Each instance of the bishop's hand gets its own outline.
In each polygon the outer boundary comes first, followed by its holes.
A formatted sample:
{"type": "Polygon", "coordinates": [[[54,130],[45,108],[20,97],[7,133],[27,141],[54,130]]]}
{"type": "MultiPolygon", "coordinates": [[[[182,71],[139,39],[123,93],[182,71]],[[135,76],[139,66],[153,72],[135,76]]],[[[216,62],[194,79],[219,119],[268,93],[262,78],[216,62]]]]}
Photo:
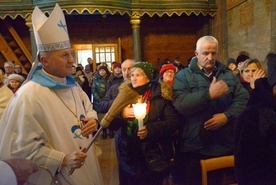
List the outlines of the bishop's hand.
{"type": "Polygon", "coordinates": [[[63,167],[67,167],[71,169],[73,169],[80,168],[84,163],[87,156],[86,152],[85,154],[86,148],[84,148],[80,151],[76,151],[65,155],[64,160],[63,158],[62,165],[63,167]]]}

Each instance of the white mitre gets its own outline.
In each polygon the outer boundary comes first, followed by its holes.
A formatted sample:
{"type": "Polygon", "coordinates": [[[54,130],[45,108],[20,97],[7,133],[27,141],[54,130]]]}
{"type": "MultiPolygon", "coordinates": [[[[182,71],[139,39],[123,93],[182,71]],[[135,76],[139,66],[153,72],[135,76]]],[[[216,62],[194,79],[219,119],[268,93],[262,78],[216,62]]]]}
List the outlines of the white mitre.
{"type": "Polygon", "coordinates": [[[32,79],[33,74],[39,64],[39,62],[38,55],[40,51],[52,51],[71,48],[68,32],[64,15],[59,5],[57,3],[56,5],[50,16],[48,17],[36,6],[33,12],[32,17],[32,21],[34,33],[35,38],[37,47],[37,54],[27,78],[22,85],[23,85],[32,79]]]}
{"type": "Polygon", "coordinates": [[[48,17],[36,6],[33,12],[32,17],[32,21],[34,33],[35,38],[38,52],[39,51],[51,51],[69,48],[71,48],[67,27],[64,15],[59,5],[57,4],[56,4],[54,9],[49,17],[48,17]]]}

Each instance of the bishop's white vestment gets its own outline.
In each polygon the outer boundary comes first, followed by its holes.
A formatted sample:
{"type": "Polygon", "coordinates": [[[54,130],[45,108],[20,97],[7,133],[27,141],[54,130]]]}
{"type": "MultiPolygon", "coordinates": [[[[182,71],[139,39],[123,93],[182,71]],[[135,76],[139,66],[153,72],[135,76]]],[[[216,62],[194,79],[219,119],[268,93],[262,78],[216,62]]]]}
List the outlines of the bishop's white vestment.
{"type": "MultiPolygon", "coordinates": [[[[54,81],[43,74],[40,69],[40,73],[34,75],[33,80],[28,82],[20,88],[12,98],[3,115],[0,124],[0,159],[5,159],[11,157],[20,157],[29,159],[39,165],[47,167],[50,171],[62,184],[85,185],[103,185],[102,177],[95,149],[93,145],[87,153],[87,157],[84,164],[81,168],[75,170],[72,175],[68,175],[70,169],[64,167],[60,167],[65,154],[80,150],[88,145],[92,138],[92,134],[87,137],[83,137],[74,114],[76,114],[78,119],[83,116],[97,118],[97,114],[93,109],[90,101],[86,94],[82,91],[80,87],[76,85],[72,85],[72,78],[70,78],[71,82],[71,86],[60,87],[56,85],[54,81]]],[[[27,184],[50,185],[52,178],[47,170],[40,169],[39,171],[31,175],[27,184]]]]}

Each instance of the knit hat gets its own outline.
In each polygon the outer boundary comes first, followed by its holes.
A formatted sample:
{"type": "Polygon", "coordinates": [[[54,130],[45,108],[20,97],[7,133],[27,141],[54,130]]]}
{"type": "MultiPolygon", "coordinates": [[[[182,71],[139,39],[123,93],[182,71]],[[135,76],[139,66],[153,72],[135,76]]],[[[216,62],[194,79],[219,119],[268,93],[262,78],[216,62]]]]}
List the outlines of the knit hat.
{"type": "Polygon", "coordinates": [[[159,73],[162,77],[164,73],[164,72],[168,70],[174,70],[175,73],[177,70],[177,68],[172,64],[166,64],[162,65],[162,66],[159,73]]]}
{"type": "Polygon", "coordinates": [[[108,67],[103,65],[99,67],[99,70],[103,69],[107,72],[105,73],[109,73],[109,70],[106,68],[108,67]]]}
{"type": "Polygon", "coordinates": [[[139,68],[143,70],[143,71],[146,75],[149,80],[153,80],[156,76],[157,74],[157,70],[156,66],[153,65],[153,64],[146,62],[140,62],[136,64],[132,67],[135,68],[139,68]]]}
{"type": "Polygon", "coordinates": [[[90,65],[88,63],[85,67],[85,68],[86,71],[90,71],[91,69],[90,65]]]}
{"type": "Polygon", "coordinates": [[[243,62],[248,59],[250,58],[250,57],[244,54],[242,54],[238,56],[236,60],[236,65],[237,65],[241,62],[243,62]]]}
{"type": "Polygon", "coordinates": [[[236,62],[234,58],[229,58],[227,62],[227,66],[228,66],[232,63],[236,64],[236,62]]]}
{"type": "Polygon", "coordinates": [[[112,62],[112,68],[113,70],[118,67],[121,68],[121,63],[117,62],[112,62]]]}
{"type": "Polygon", "coordinates": [[[12,74],[8,76],[9,81],[10,80],[13,79],[19,81],[21,83],[26,79],[22,76],[17,74],[12,74]]]}
{"type": "Polygon", "coordinates": [[[78,71],[82,71],[82,68],[80,67],[76,67],[76,73],[78,71]]]}
{"type": "Polygon", "coordinates": [[[276,54],[272,53],[269,53],[266,58],[267,58],[268,62],[267,61],[268,75],[268,81],[271,87],[273,87],[276,83],[276,54]]]}

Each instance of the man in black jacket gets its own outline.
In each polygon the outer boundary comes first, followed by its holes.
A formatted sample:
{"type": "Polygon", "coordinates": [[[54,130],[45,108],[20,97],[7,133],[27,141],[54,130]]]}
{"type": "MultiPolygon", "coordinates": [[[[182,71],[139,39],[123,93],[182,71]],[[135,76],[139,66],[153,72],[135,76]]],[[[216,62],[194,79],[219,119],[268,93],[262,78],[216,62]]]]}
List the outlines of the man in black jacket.
{"type": "MultiPolygon", "coordinates": [[[[117,96],[119,92],[119,87],[121,84],[122,83],[118,83],[111,86],[106,93],[104,97],[99,104],[99,112],[102,113],[107,113],[113,102],[117,96]]],[[[130,79],[130,69],[134,66],[135,62],[134,60],[130,59],[126,59],[121,65],[124,81],[129,81],[130,79]]],[[[118,145],[118,141],[121,134],[121,130],[119,129],[120,130],[113,129],[117,131],[115,131],[115,145],[117,158],[119,159],[118,145]]],[[[122,184],[123,179],[120,174],[121,170],[119,166],[119,184],[122,184]]]]}

